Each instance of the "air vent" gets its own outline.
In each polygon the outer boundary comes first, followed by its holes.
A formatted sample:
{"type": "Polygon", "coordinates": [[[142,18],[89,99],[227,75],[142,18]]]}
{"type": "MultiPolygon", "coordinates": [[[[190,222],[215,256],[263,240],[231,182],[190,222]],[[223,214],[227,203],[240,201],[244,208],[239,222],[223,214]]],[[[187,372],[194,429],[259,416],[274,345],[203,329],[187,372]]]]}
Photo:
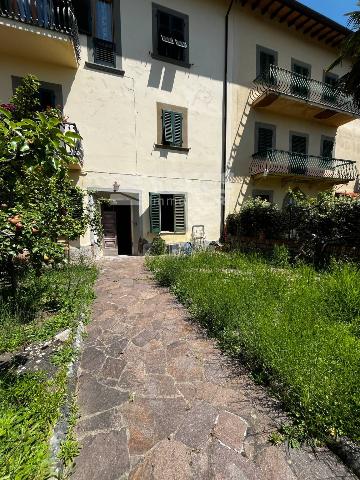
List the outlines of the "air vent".
{"type": "Polygon", "coordinates": [[[97,63],[107,65],[114,67],[116,66],[116,59],[115,44],[107,41],[94,38],[94,62],[97,63]]]}

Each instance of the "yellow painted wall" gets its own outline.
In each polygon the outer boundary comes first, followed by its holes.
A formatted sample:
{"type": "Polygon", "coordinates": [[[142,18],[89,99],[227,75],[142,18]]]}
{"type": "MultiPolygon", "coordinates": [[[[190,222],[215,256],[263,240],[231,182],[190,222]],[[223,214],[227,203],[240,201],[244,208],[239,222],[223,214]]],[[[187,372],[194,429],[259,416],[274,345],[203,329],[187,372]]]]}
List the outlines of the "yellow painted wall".
{"type": "MultiPolygon", "coordinates": [[[[291,58],[311,65],[311,77],[323,82],[323,72],[336,59],[336,51],[318,42],[312,41],[302,34],[247,10],[236,7],[231,15],[230,24],[229,99],[228,104],[230,129],[227,144],[228,155],[227,184],[227,200],[226,209],[229,213],[239,208],[244,198],[251,197],[253,189],[266,189],[274,191],[274,202],[281,204],[289,187],[300,187],[306,194],[313,195],[324,188],[320,181],[310,186],[300,182],[283,184],[280,180],[268,178],[260,183],[252,180],[248,175],[251,157],[255,150],[255,122],[261,122],[276,125],[276,148],[289,151],[289,131],[305,133],[309,135],[309,146],[308,153],[312,155],[320,155],[321,135],[336,137],[335,157],[357,161],[360,168],[360,121],[356,120],[339,128],[327,126],[318,121],[292,117],[286,111],[279,114],[267,113],[266,109],[258,110],[251,108],[250,93],[253,81],[256,77],[256,54],[258,45],[278,52],[278,66],[291,71],[291,58]]],[[[353,189],[353,184],[337,186],[336,190],[341,191],[353,189]]],[[[347,66],[343,65],[333,70],[340,75],[346,72],[347,66]]]]}

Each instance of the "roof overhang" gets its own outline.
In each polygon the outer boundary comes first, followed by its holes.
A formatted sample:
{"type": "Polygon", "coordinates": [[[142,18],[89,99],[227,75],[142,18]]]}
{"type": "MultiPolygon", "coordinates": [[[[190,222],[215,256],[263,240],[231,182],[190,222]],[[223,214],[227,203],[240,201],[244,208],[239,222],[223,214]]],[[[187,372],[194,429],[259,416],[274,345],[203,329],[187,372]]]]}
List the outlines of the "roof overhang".
{"type": "Polygon", "coordinates": [[[310,39],[317,40],[326,44],[330,47],[336,48],[352,32],[349,29],[295,0],[238,0],[242,6],[269,18],[297,31],[309,37],[310,39]]]}

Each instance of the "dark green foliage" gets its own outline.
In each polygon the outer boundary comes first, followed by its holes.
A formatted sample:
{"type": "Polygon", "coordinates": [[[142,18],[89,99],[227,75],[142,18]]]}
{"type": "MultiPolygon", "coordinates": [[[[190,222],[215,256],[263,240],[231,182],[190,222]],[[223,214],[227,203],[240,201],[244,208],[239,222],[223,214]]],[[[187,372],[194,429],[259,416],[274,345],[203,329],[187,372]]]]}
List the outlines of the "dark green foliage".
{"type": "Polygon", "coordinates": [[[323,265],[330,261],[330,257],[333,253],[332,247],[345,246],[360,249],[360,200],[347,197],[336,197],[330,193],[320,193],[317,198],[308,198],[295,192],[290,192],[288,197],[292,200],[281,211],[275,206],[258,199],[245,202],[239,213],[229,215],[227,221],[227,232],[233,236],[244,236],[257,237],[262,232],[267,239],[281,239],[286,240],[290,238],[298,243],[298,250],[304,259],[312,261],[318,265],[323,265]]]}
{"type": "Polygon", "coordinates": [[[19,121],[25,118],[33,118],[40,107],[39,95],[38,94],[40,86],[40,82],[35,76],[31,75],[27,75],[25,79],[22,83],[16,90],[14,94],[11,99],[11,104],[15,106],[13,116],[16,121],[19,121]]]}
{"type": "Polygon", "coordinates": [[[251,199],[244,203],[239,214],[230,216],[227,229],[229,234],[240,234],[244,236],[255,237],[262,235],[270,239],[279,238],[282,233],[283,226],[281,213],[276,205],[257,198],[255,199],[251,199]]]}
{"type": "Polygon", "coordinates": [[[311,438],[326,440],[335,435],[346,435],[356,441],[360,439],[360,342],[354,331],[359,324],[359,296],[360,273],[356,266],[350,265],[334,264],[330,270],[319,274],[312,268],[305,265],[278,269],[256,256],[250,257],[238,254],[216,254],[203,253],[188,257],[174,257],[166,256],[148,259],[148,264],[161,284],[168,285],[179,299],[202,324],[226,351],[245,360],[258,380],[267,383],[283,402],[284,406],[291,415],[302,439],[311,438]]]}
{"type": "Polygon", "coordinates": [[[165,240],[160,237],[160,235],[156,235],[158,236],[155,236],[151,244],[151,246],[149,252],[150,255],[162,255],[166,253],[166,244],[165,240]]]}

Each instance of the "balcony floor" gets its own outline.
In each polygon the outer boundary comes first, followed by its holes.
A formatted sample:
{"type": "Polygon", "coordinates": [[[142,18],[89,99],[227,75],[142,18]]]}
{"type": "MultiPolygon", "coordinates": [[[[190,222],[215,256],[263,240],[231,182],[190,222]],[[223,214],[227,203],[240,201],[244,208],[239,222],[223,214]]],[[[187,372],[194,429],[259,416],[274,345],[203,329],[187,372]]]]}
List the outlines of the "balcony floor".
{"type": "Polygon", "coordinates": [[[351,121],[355,118],[354,114],[334,109],[330,109],[323,105],[311,102],[303,98],[284,94],[268,89],[259,96],[253,103],[253,107],[259,109],[265,109],[270,112],[289,115],[298,118],[312,120],[320,122],[324,125],[335,127],[338,127],[351,121]]]}
{"type": "Polygon", "coordinates": [[[269,173],[266,175],[262,173],[251,175],[251,176],[255,183],[260,184],[264,183],[272,179],[281,180],[282,184],[285,185],[290,183],[293,184],[307,184],[318,185],[325,189],[330,188],[336,185],[346,184],[352,179],[344,179],[329,177],[318,177],[306,175],[297,174],[289,173],[269,173]]]}
{"type": "Polygon", "coordinates": [[[0,53],[8,56],[34,60],[51,64],[73,68],[77,68],[77,59],[73,43],[71,37],[67,34],[31,25],[18,21],[6,18],[0,17],[0,53]]]}

